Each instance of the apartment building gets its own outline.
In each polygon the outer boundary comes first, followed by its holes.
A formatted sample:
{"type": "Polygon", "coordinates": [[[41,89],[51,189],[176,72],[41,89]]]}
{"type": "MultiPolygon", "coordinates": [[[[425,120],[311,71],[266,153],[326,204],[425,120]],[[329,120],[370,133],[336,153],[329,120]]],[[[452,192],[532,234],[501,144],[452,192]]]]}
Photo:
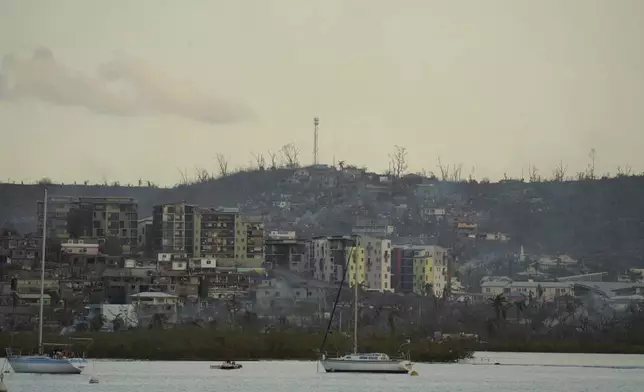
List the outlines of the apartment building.
{"type": "Polygon", "coordinates": [[[427,288],[431,285],[436,296],[441,296],[448,285],[451,279],[449,271],[449,256],[447,250],[439,246],[431,245],[407,245],[394,248],[393,255],[394,253],[393,269],[394,277],[392,281],[395,290],[404,293],[415,293],[421,295],[427,295],[427,288]]]}
{"type": "Polygon", "coordinates": [[[205,208],[180,202],[155,206],[153,212],[154,249],[159,253],[184,255],[188,258],[198,258],[202,257],[215,259],[218,266],[229,267],[240,265],[251,267],[260,267],[264,260],[264,224],[260,218],[246,217],[242,216],[237,208],[205,208]]]}
{"type": "Polygon", "coordinates": [[[377,291],[393,291],[391,284],[391,242],[390,240],[364,236],[356,236],[356,247],[364,252],[365,273],[365,288],[377,291]]]}
{"type": "Polygon", "coordinates": [[[315,279],[332,283],[340,283],[344,274],[346,273],[345,268],[346,262],[351,252],[351,248],[355,246],[355,236],[331,236],[329,237],[315,237],[311,240],[311,244],[313,257],[313,275],[315,279]]]}
{"type": "Polygon", "coordinates": [[[343,274],[348,273],[347,278],[350,285],[359,283],[369,290],[382,291],[392,291],[391,284],[391,241],[370,237],[353,235],[352,236],[317,237],[312,240],[314,256],[313,269],[313,274],[316,279],[338,284],[342,279],[343,274]]]}
{"type": "Polygon", "coordinates": [[[270,269],[275,268],[287,269],[298,274],[306,274],[309,270],[309,250],[308,241],[297,237],[294,231],[291,235],[287,236],[271,233],[265,241],[265,266],[270,269]]]}
{"type": "Polygon", "coordinates": [[[242,249],[237,249],[237,241],[241,246],[241,240],[235,241],[241,237],[242,231],[246,229],[242,223],[238,208],[198,208],[198,219],[200,231],[199,235],[201,255],[215,258],[219,261],[225,263],[226,261],[230,262],[240,258],[242,249]]]}
{"type": "MultiPolygon", "coordinates": [[[[138,204],[135,199],[123,197],[86,197],[64,196],[52,196],[47,199],[48,210],[47,215],[47,232],[48,238],[54,238],[62,240],[89,238],[95,239],[101,244],[105,242],[108,237],[117,237],[125,252],[135,248],[138,241],[137,231],[138,227],[138,204]]],[[[37,201],[37,230],[41,233],[44,221],[44,201],[37,201]]]]}
{"type": "Polygon", "coordinates": [[[195,221],[197,206],[181,202],[153,206],[152,226],[154,247],[156,252],[167,254],[185,254],[189,257],[197,257],[200,251],[199,242],[195,240],[197,236],[195,221]]]}

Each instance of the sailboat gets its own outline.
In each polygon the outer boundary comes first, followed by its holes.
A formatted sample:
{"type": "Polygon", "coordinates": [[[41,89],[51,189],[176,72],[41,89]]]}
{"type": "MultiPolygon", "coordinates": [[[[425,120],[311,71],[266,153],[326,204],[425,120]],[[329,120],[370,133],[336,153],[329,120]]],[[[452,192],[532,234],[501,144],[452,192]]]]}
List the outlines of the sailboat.
{"type": "MultiPolygon", "coordinates": [[[[355,278],[354,291],[354,320],[353,343],[353,352],[338,358],[327,358],[323,354],[320,361],[326,372],[365,373],[376,373],[407,374],[412,370],[413,366],[412,362],[406,359],[395,359],[384,353],[358,353],[358,282],[355,278]]],[[[346,274],[342,280],[340,288],[338,292],[327,330],[327,335],[330,328],[334,311],[337,305],[346,274]]],[[[323,347],[326,340],[326,334],[322,345],[323,347]]]]}
{"type": "Polygon", "coordinates": [[[43,343],[44,284],[45,272],[45,265],[47,218],[47,189],[45,189],[44,196],[43,224],[41,256],[41,279],[39,309],[39,354],[23,356],[19,350],[14,350],[10,348],[6,348],[7,360],[15,373],[66,374],[80,374],[86,363],[85,358],[73,358],[73,355],[68,354],[68,345],[52,344],[43,343]],[[43,354],[45,345],[53,347],[50,355],[43,354]]]}

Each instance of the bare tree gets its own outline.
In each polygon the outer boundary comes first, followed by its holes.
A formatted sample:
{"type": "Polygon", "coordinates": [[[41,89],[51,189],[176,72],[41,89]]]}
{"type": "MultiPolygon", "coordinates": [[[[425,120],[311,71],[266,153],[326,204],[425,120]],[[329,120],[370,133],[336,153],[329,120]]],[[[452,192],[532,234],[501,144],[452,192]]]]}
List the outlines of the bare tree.
{"type": "Polygon", "coordinates": [[[293,143],[289,143],[281,147],[280,151],[282,160],[284,165],[289,168],[295,168],[299,167],[299,150],[293,143]]]}
{"type": "Polygon", "coordinates": [[[188,175],[187,169],[180,170],[182,169],[177,168],[178,173],[179,171],[180,177],[180,185],[189,185],[191,181],[188,175]]]}
{"type": "Polygon", "coordinates": [[[213,177],[206,169],[202,168],[196,168],[195,171],[195,178],[198,183],[203,183],[208,181],[212,179],[213,177]]]}
{"type": "Polygon", "coordinates": [[[632,175],[632,168],[628,165],[624,166],[618,166],[617,169],[617,177],[628,177],[632,175]]]}
{"type": "Polygon", "coordinates": [[[530,165],[528,169],[529,173],[529,181],[532,182],[540,182],[541,180],[541,176],[540,176],[538,168],[534,165],[530,165]]]}
{"type": "Polygon", "coordinates": [[[440,157],[437,158],[438,162],[438,167],[440,171],[441,175],[441,180],[444,181],[448,181],[450,177],[450,169],[449,164],[443,165],[440,157]]]}
{"type": "Polygon", "coordinates": [[[394,151],[390,154],[391,172],[394,178],[399,178],[405,173],[408,168],[408,163],[407,159],[408,153],[406,147],[394,146],[394,151]]]}
{"type": "Polygon", "coordinates": [[[266,162],[263,153],[253,153],[254,163],[254,167],[258,170],[265,170],[266,162]]]}
{"type": "Polygon", "coordinates": [[[228,165],[228,161],[225,155],[220,153],[219,152],[216,156],[217,161],[219,166],[219,173],[221,177],[226,177],[229,173],[228,165]]]}
{"type": "Polygon", "coordinates": [[[587,173],[587,179],[594,180],[596,177],[595,167],[596,163],[596,152],[595,148],[592,148],[589,153],[590,162],[588,166],[587,173]]]}
{"type": "Polygon", "coordinates": [[[269,150],[268,149],[268,153],[270,161],[270,169],[273,170],[277,169],[278,161],[278,154],[269,150]]]}
{"type": "Polygon", "coordinates": [[[564,167],[563,161],[560,161],[559,165],[553,170],[553,180],[559,182],[561,182],[565,180],[568,166],[566,164],[564,167]]]}
{"type": "Polygon", "coordinates": [[[461,180],[462,171],[463,167],[463,164],[456,164],[452,165],[452,174],[451,178],[453,182],[460,182],[461,180]]]}

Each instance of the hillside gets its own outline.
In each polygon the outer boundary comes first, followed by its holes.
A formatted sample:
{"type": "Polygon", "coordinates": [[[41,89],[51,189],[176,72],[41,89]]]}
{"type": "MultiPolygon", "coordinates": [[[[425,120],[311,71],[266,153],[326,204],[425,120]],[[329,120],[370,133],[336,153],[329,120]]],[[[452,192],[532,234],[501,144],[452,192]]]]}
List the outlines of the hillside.
{"type": "MultiPolygon", "coordinates": [[[[383,184],[377,175],[366,173],[349,173],[330,168],[322,170],[308,169],[309,173],[303,177],[301,171],[285,169],[236,173],[223,178],[171,188],[109,186],[49,185],[50,195],[123,196],[137,198],[140,217],[149,216],[154,204],[181,200],[206,206],[239,206],[245,214],[263,214],[269,228],[295,228],[305,235],[318,234],[335,234],[349,231],[358,218],[387,219],[395,225],[399,236],[409,237],[420,236],[451,246],[455,240],[451,227],[421,218],[422,207],[446,208],[452,213],[471,217],[486,231],[510,233],[512,240],[505,251],[516,250],[521,244],[533,253],[569,254],[589,264],[600,264],[611,269],[644,264],[644,177],[630,176],[596,180],[527,183],[519,181],[503,181],[499,183],[442,182],[413,175],[404,177],[392,184],[383,184]],[[431,197],[420,197],[415,190],[418,183],[433,184],[431,197]]],[[[36,201],[42,199],[42,186],[34,185],[0,184],[0,224],[12,226],[22,232],[31,231],[35,228],[36,201]]]]}

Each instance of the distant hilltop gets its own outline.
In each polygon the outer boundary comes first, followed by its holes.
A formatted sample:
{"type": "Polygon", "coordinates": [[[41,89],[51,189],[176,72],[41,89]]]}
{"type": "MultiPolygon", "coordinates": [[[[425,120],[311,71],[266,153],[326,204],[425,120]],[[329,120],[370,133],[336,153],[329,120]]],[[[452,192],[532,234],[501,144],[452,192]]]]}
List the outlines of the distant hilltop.
{"type": "Polygon", "coordinates": [[[151,215],[152,205],[180,201],[206,206],[238,207],[244,213],[262,216],[269,230],[296,230],[299,235],[328,235],[349,233],[356,222],[367,220],[389,222],[392,237],[428,238],[445,246],[455,246],[456,221],[467,224],[459,226],[490,233],[502,233],[510,238],[507,250],[518,254],[521,245],[536,251],[554,254],[570,254],[586,263],[610,265],[614,268],[644,265],[644,177],[623,175],[614,178],[586,179],[575,181],[556,180],[527,182],[509,179],[495,183],[471,181],[441,181],[433,177],[414,174],[400,176],[372,173],[354,167],[340,168],[319,165],[305,168],[243,171],[216,178],[204,176],[171,188],[159,188],[145,182],[133,186],[112,185],[0,184],[0,225],[16,229],[22,233],[36,230],[36,202],[42,199],[42,188],[46,185],[51,196],[115,196],[136,198],[141,218],[151,215]]]}

